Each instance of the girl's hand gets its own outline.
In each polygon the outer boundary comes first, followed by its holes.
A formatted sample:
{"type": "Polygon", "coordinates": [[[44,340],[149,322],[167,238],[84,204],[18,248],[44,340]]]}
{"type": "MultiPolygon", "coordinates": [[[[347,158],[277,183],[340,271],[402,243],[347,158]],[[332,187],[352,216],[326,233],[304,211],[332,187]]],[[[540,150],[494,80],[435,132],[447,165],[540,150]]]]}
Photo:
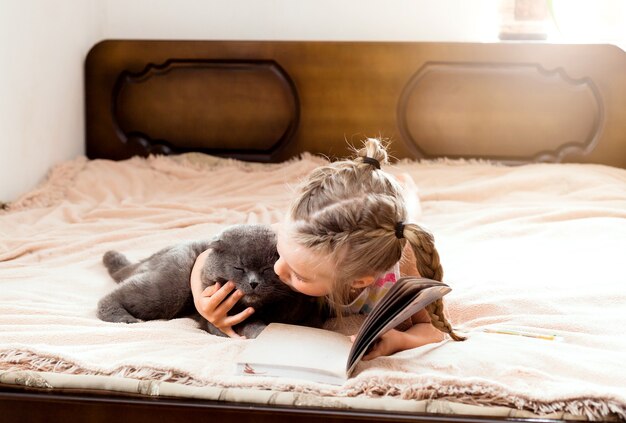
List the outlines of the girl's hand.
{"type": "Polygon", "coordinates": [[[388,356],[397,352],[407,349],[406,344],[407,333],[392,329],[391,329],[380,337],[370,348],[368,352],[364,355],[363,360],[366,361],[371,360],[380,356],[388,356]]]}
{"type": "MultiPolygon", "coordinates": [[[[367,353],[362,359],[366,361],[381,356],[387,356],[397,352],[419,347],[427,344],[441,342],[444,338],[443,334],[433,327],[430,322],[427,312],[423,309],[412,316],[411,320],[414,325],[405,331],[400,331],[393,328],[381,336],[375,344],[371,346],[367,353]]],[[[354,341],[354,336],[350,338],[354,341]]]]}
{"type": "Polygon", "coordinates": [[[226,335],[233,338],[243,338],[234,331],[232,327],[248,318],[255,310],[250,307],[236,315],[230,316],[227,314],[243,295],[241,291],[237,290],[233,292],[235,286],[233,282],[229,281],[222,287],[218,282],[202,290],[201,271],[207,256],[208,250],[199,255],[193,267],[190,280],[192,293],[194,300],[194,305],[201,316],[226,335]]]}

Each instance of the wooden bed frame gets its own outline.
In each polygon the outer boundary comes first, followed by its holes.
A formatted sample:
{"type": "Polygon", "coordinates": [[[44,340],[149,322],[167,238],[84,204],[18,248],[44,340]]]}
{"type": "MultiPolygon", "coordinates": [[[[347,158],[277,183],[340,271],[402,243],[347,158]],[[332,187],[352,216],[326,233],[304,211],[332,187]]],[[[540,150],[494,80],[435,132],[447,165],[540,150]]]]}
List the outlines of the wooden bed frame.
{"type": "MultiPolygon", "coordinates": [[[[123,160],[136,155],[171,154],[194,151],[251,161],[278,162],[306,151],[331,157],[344,156],[351,145],[369,135],[392,139],[391,153],[397,158],[474,158],[495,160],[510,164],[534,162],[577,162],[626,167],[626,54],[615,46],[595,45],[334,42],[154,41],[107,40],[96,45],[86,59],[86,151],[89,158],[123,160]]],[[[109,421],[117,419],[136,422],[203,419],[246,422],[320,421],[422,421],[479,422],[511,420],[477,416],[421,414],[287,407],[184,399],[152,398],[107,392],[37,389],[0,384],[0,415],[9,421],[109,421]]]]}
{"type": "Polygon", "coordinates": [[[345,156],[348,145],[370,135],[393,139],[393,153],[399,158],[483,158],[511,163],[540,161],[559,162],[591,162],[626,167],[626,111],[622,94],[626,88],[626,54],[616,46],[598,45],[410,43],[171,41],[105,41],[93,47],[86,61],[86,86],[87,155],[91,158],[123,159],[136,155],[197,151],[255,161],[280,161],[305,151],[332,156],[345,156]]]}

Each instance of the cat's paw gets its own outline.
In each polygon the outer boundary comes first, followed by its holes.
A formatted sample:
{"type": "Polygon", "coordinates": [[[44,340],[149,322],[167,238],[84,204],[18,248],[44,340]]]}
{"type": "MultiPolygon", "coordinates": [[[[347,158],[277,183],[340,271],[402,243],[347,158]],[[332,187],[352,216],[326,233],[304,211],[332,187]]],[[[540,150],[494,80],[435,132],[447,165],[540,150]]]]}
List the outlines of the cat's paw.
{"type": "Polygon", "coordinates": [[[228,335],[227,335],[218,329],[210,323],[208,321],[204,320],[201,324],[201,328],[209,333],[213,335],[224,337],[228,337],[228,335]]]}
{"type": "Polygon", "coordinates": [[[262,322],[250,322],[248,323],[244,323],[244,326],[237,332],[246,338],[251,339],[255,338],[268,326],[262,322]]]}
{"type": "Polygon", "coordinates": [[[130,316],[126,316],[121,318],[120,318],[119,322],[124,323],[130,324],[133,323],[140,323],[144,321],[130,316]]]}
{"type": "Polygon", "coordinates": [[[121,315],[106,315],[100,312],[98,315],[99,318],[104,321],[114,323],[127,323],[125,324],[140,323],[144,321],[139,319],[127,314],[121,315]]]}
{"type": "Polygon", "coordinates": [[[120,322],[125,323],[137,323],[141,321],[129,313],[125,307],[120,302],[116,300],[114,294],[110,294],[101,299],[98,303],[96,314],[98,318],[104,321],[116,323],[120,322]]]}

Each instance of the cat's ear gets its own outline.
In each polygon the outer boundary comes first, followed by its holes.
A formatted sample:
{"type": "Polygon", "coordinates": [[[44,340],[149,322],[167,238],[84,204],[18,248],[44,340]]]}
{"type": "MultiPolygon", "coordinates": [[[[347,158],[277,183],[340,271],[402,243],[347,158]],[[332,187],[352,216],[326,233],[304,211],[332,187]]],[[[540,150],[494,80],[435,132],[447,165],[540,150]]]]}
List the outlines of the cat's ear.
{"type": "Polygon", "coordinates": [[[216,239],[212,241],[211,241],[208,248],[211,249],[216,252],[222,252],[224,247],[223,242],[221,239],[216,239]]]}

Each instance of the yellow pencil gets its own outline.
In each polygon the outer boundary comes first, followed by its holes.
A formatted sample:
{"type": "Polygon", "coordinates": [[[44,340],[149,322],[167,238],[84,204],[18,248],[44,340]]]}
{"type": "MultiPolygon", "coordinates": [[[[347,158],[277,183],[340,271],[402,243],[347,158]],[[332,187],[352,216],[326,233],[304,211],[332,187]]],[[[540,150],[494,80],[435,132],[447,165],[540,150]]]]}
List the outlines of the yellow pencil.
{"type": "Polygon", "coordinates": [[[562,340],[559,336],[551,334],[542,334],[516,330],[510,329],[498,329],[484,328],[482,332],[490,333],[510,335],[514,335],[546,340],[553,341],[562,340]]]}

